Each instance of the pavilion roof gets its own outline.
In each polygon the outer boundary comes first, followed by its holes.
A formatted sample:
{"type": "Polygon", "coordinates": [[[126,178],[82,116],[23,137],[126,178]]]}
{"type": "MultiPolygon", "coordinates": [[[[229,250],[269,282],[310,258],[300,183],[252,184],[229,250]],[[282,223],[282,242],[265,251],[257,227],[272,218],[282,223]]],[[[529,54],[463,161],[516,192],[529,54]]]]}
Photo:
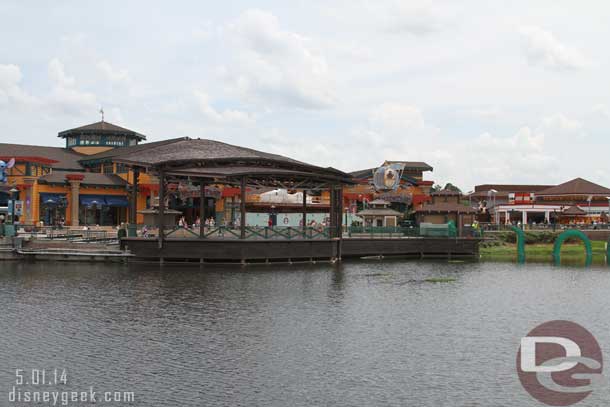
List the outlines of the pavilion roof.
{"type": "Polygon", "coordinates": [[[283,156],[229,144],[213,140],[183,138],[170,143],[158,144],[134,151],[128,151],[114,157],[113,161],[129,165],[145,167],[157,172],[162,169],[167,175],[214,179],[220,182],[235,183],[243,176],[247,176],[249,183],[261,186],[274,186],[282,188],[293,188],[304,187],[313,188],[316,184],[325,183],[351,184],[353,181],[350,175],[333,168],[322,168],[283,156]]]}
{"type": "Polygon", "coordinates": [[[603,196],[605,197],[610,196],[610,189],[581,178],[577,178],[572,180],[550,188],[540,191],[536,195],[541,197],[548,196],[575,196],[579,195],[586,196],[603,196]]]}
{"type": "Polygon", "coordinates": [[[89,162],[103,161],[107,161],[113,158],[129,154],[134,154],[154,147],[177,142],[188,139],[184,137],[159,141],[143,143],[130,146],[120,147],[114,148],[98,153],[84,156],[80,161],[80,162],[85,164],[89,162]]]}
{"type": "Polygon", "coordinates": [[[561,215],[572,216],[579,216],[586,215],[587,212],[575,205],[571,206],[563,211],[561,215]]]}

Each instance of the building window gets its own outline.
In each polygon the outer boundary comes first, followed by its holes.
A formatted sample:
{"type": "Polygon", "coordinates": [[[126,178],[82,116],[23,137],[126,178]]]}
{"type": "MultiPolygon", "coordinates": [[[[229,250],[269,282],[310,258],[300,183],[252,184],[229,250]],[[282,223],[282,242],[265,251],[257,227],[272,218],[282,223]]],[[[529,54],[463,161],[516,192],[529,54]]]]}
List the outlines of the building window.
{"type": "Polygon", "coordinates": [[[116,173],[121,174],[129,173],[128,172],[128,168],[126,165],[122,164],[116,164],[116,173]]]}
{"type": "Polygon", "coordinates": [[[106,136],[105,141],[105,145],[114,146],[120,147],[125,145],[125,137],[123,136],[106,136]]]}
{"type": "Polygon", "coordinates": [[[113,169],[113,164],[111,163],[107,163],[103,165],[103,173],[108,174],[110,174],[114,172],[113,169]]]}

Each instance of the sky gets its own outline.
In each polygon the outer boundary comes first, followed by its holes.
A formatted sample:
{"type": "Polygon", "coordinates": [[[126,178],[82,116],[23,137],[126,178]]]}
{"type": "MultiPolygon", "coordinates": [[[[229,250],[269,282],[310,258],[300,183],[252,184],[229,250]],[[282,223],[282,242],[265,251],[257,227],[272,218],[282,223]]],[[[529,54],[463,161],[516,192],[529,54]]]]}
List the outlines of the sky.
{"type": "Polygon", "coordinates": [[[67,1],[2,0],[0,10],[0,142],[63,146],[57,132],[100,120],[100,107],[105,111],[105,120],[145,134],[150,141],[179,137],[208,138],[280,154],[317,165],[349,171],[379,166],[384,160],[425,161],[435,169],[424,176],[441,184],[451,182],[466,192],[478,184],[499,183],[557,184],[579,176],[609,187],[610,69],[610,3],[603,1],[441,1],[379,0],[155,1],[67,1]]]}

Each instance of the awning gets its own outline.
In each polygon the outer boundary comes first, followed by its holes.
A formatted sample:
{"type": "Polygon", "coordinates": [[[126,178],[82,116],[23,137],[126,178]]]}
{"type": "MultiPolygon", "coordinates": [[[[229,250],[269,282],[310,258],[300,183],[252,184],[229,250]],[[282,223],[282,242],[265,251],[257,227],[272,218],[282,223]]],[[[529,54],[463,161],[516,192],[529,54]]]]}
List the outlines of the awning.
{"type": "Polygon", "coordinates": [[[80,205],[89,206],[101,206],[106,205],[106,201],[104,196],[100,195],[80,195],[79,197],[79,201],[80,205]]]}
{"type": "Polygon", "coordinates": [[[40,193],[40,203],[44,205],[56,205],[60,203],[62,199],[63,199],[67,198],[65,194],[52,193],[40,193]]]}
{"type": "Polygon", "coordinates": [[[129,206],[129,202],[126,196],[122,196],[106,195],[105,198],[106,204],[107,206],[116,207],[127,207],[129,206]]]}

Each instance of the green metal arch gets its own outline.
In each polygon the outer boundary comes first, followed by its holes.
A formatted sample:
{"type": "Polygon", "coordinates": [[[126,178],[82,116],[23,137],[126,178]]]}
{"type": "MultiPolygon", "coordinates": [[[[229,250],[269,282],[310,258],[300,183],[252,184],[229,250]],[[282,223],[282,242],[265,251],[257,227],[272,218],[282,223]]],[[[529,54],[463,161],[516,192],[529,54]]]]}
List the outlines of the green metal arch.
{"type": "Polygon", "coordinates": [[[525,235],[522,229],[515,226],[511,226],[511,228],[516,234],[517,250],[518,262],[520,263],[524,263],[526,259],[525,250],[525,235]]]}
{"type": "Polygon", "coordinates": [[[566,239],[573,238],[577,238],[584,242],[585,247],[586,257],[586,265],[590,265],[592,261],[592,247],[590,239],[580,230],[567,230],[559,235],[555,241],[553,251],[553,257],[556,264],[561,264],[561,248],[566,239]]]}

